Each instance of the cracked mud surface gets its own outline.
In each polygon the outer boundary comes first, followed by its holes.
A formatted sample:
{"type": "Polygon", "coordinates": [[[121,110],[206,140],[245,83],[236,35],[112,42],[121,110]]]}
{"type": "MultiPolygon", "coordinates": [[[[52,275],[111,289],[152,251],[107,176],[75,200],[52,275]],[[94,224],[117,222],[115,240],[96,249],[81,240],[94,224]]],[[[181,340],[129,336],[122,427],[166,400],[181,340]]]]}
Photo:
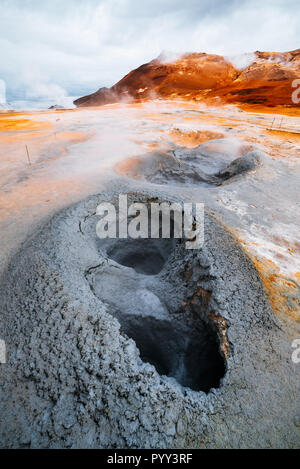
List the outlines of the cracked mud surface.
{"type": "MultiPolygon", "coordinates": [[[[274,315],[268,302],[257,271],[236,241],[212,215],[206,214],[205,243],[201,250],[191,251],[171,240],[134,245],[100,241],[96,235],[96,207],[103,199],[117,204],[117,194],[94,196],[58,214],[37,233],[25,242],[20,252],[14,256],[1,281],[0,304],[4,319],[1,324],[1,335],[7,339],[8,364],[1,366],[0,439],[2,447],[56,447],[141,448],[298,447],[299,431],[296,424],[299,377],[290,357],[290,337],[286,327],[274,315]],[[202,364],[203,347],[208,355],[202,364]]],[[[150,192],[142,194],[130,195],[128,200],[145,202],[154,195],[150,192]]]]}

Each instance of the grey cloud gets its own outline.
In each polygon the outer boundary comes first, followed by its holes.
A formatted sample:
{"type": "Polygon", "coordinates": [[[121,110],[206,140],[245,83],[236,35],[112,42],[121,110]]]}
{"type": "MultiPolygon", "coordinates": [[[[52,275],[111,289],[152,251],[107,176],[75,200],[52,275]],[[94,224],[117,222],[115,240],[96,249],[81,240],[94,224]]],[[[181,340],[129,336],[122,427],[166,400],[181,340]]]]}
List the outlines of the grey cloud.
{"type": "Polygon", "coordinates": [[[32,96],[48,92],[71,94],[81,94],[115,82],[131,69],[159,55],[162,50],[178,52],[197,51],[234,55],[255,50],[286,50],[298,48],[297,42],[300,16],[298,0],[275,0],[262,2],[258,0],[190,0],[185,2],[177,0],[66,0],[0,0],[0,47],[1,51],[0,78],[5,80],[9,94],[32,96]]]}

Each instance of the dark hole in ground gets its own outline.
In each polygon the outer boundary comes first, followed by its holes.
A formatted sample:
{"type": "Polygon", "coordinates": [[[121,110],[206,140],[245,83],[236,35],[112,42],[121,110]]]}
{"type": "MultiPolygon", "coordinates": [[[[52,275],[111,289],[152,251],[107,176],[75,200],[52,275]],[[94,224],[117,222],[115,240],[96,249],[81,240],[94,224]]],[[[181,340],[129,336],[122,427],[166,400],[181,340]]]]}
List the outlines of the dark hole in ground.
{"type": "MultiPolygon", "coordinates": [[[[119,321],[123,332],[130,338],[134,340],[140,352],[140,359],[153,365],[159,374],[174,378],[180,384],[191,389],[208,393],[211,388],[218,388],[226,370],[225,360],[220,352],[220,345],[216,330],[208,323],[198,318],[194,319],[190,318],[191,324],[183,313],[168,313],[168,301],[166,296],[163,302],[166,311],[161,312],[162,304],[157,296],[159,309],[154,311],[147,303],[139,302],[139,274],[156,275],[161,271],[175,247],[177,240],[173,238],[165,239],[161,238],[153,239],[130,239],[106,240],[104,248],[109,258],[122,265],[133,268],[134,272],[124,272],[124,284],[119,269],[117,277],[113,268],[108,275],[107,270],[104,277],[99,276],[99,281],[93,284],[93,288],[106,303],[110,304],[110,311],[119,321]],[[128,285],[132,285],[134,302],[132,306],[123,300],[129,294],[128,285]],[[108,296],[105,286],[106,282],[113,286],[112,292],[108,296]],[[131,276],[134,282],[131,284],[128,280],[131,276]],[[178,322],[179,316],[182,315],[182,320],[178,322]],[[116,296],[120,298],[117,302],[116,296]],[[106,280],[111,276],[111,280],[106,280]]],[[[142,292],[149,291],[155,298],[156,292],[156,280],[149,277],[142,285],[142,292]]],[[[160,286],[163,279],[156,278],[160,286]]]]}
{"type": "Polygon", "coordinates": [[[125,240],[120,240],[112,247],[107,250],[107,253],[110,258],[122,265],[133,268],[138,273],[150,275],[158,274],[162,269],[166,261],[175,245],[175,239],[127,239],[125,240]]]}
{"type": "Polygon", "coordinates": [[[172,321],[164,320],[160,320],[153,317],[127,316],[117,314],[122,329],[126,335],[134,340],[140,352],[140,356],[143,361],[153,364],[159,374],[175,378],[182,386],[190,388],[197,391],[203,391],[208,393],[211,388],[218,388],[226,370],[224,359],[220,353],[218,339],[216,334],[210,326],[202,321],[198,322],[197,326],[189,329],[184,326],[175,326],[172,321]]]}

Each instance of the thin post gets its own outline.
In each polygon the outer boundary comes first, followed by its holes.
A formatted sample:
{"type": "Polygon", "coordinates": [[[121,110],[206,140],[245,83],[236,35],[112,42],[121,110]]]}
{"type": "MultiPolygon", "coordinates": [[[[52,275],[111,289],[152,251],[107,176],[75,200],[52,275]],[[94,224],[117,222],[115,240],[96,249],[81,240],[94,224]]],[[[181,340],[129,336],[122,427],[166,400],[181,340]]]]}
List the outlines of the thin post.
{"type": "Polygon", "coordinates": [[[28,149],[27,145],[25,145],[26,149],[27,156],[29,165],[31,165],[31,162],[28,149]]]}

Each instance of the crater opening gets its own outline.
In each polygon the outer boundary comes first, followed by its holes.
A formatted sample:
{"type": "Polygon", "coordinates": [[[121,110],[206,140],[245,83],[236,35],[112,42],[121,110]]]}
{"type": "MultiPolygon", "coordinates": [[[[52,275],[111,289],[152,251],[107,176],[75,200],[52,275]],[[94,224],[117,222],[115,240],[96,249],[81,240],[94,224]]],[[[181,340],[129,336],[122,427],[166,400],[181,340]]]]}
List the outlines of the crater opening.
{"type": "Polygon", "coordinates": [[[149,275],[156,275],[161,271],[167,259],[175,246],[175,239],[160,239],[128,239],[120,240],[115,244],[111,248],[107,249],[107,253],[110,258],[116,262],[122,265],[133,268],[138,273],[149,275]]]}
{"type": "Polygon", "coordinates": [[[216,333],[210,325],[199,319],[192,329],[182,325],[177,325],[172,321],[159,319],[152,317],[143,317],[132,315],[123,315],[117,315],[122,330],[126,335],[134,340],[140,352],[140,356],[143,361],[152,364],[160,375],[164,375],[175,378],[181,385],[196,391],[203,391],[208,393],[211,388],[219,388],[220,380],[224,377],[226,370],[225,361],[219,349],[219,341],[216,333]]]}
{"type": "MultiPolygon", "coordinates": [[[[140,353],[141,360],[154,366],[159,374],[175,380],[182,386],[193,390],[207,393],[213,388],[218,388],[226,370],[226,361],[221,346],[217,327],[205,317],[200,316],[201,309],[208,308],[208,299],[203,305],[193,302],[193,309],[183,299],[193,297],[188,285],[180,286],[180,282],[173,284],[173,269],[178,270],[176,275],[180,276],[184,270],[185,249],[182,250],[182,264],[172,253],[176,247],[182,246],[175,237],[166,239],[162,238],[101,240],[101,249],[105,251],[108,258],[118,263],[118,269],[114,263],[108,262],[88,272],[87,278],[94,294],[108,305],[108,312],[118,319],[122,332],[129,338],[133,339],[140,353]],[[126,270],[121,266],[131,267],[126,270]],[[162,270],[165,265],[165,270],[159,275],[162,270]]],[[[174,233],[174,220],[171,218],[171,237],[174,233]]],[[[197,293],[197,300],[202,300],[197,293]]]]}

